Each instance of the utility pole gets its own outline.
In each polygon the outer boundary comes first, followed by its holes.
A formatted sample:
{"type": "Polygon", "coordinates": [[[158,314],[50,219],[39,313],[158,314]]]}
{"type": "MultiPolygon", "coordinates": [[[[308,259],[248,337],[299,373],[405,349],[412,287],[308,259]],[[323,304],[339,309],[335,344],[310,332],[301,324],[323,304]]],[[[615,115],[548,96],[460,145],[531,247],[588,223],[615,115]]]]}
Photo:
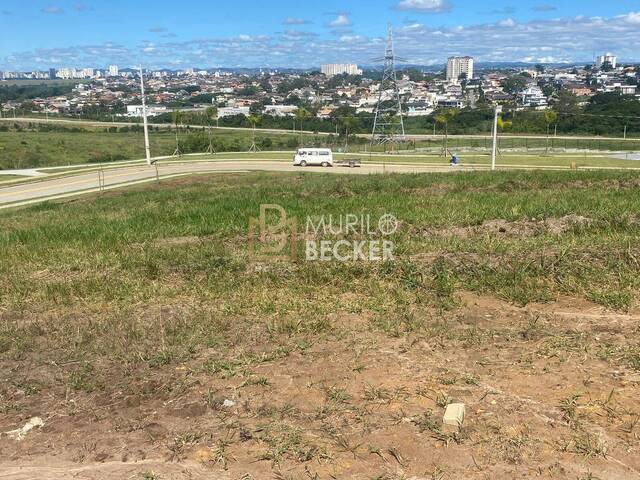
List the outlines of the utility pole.
{"type": "Polygon", "coordinates": [[[405,141],[405,132],[402,112],[402,108],[395,66],[395,62],[401,60],[394,54],[393,30],[390,23],[388,27],[387,44],[384,57],[373,61],[384,61],[384,67],[379,89],[378,101],[375,110],[374,124],[371,137],[371,148],[374,143],[383,144],[388,142],[405,141]],[[385,94],[386,91],[391,91],[391,100],[393,103],[393,107],[385,107],[386,99],[385,94]]]}
{"type": "Polygon", "coordinates": [[[626,140],[627,136],[627,125],[625,125],[624,128],[624,140],[626,140]]]}
{"type": "Polygon", "coordinates": [[[141,93],[142,103],[143,125],[144,130],[145,150],[147,164],[151,166],[151,159],[147,119],[146,104],[144,86],[143,73],[141,65],[139,68],[140,78],[141,93]]]}
{"type": "Polygon", "coordinates": [[[494,113],[493,134],[492,156],[491,171],[496,170],[497,143],[498,135],[497,137],[498,121],[498,116],[502,111],[502,107],[496,104],[494,113]]]}

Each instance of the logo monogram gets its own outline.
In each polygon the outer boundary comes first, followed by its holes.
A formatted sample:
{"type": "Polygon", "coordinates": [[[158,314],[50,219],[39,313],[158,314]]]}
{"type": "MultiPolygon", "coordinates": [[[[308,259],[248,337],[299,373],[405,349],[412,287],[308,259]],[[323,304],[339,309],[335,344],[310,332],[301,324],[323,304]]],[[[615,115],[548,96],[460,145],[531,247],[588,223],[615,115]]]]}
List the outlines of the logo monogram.
{"type": "Polygon", "coordinates": [[[297,253],[297,232],[298,224],[295,218],[288,219],[284,209],[280,205],[274,204],[262,204],[260,207],[260,214],[258,219],[251,217],[249,221],[249,256],[254,260],[260,261],[271,260],[295,260],[297,253]],[[271,220],[275,213],[275,223],[267,223],[271,220]],[[287,253],[287,246],[290,247],[287,253]]]}

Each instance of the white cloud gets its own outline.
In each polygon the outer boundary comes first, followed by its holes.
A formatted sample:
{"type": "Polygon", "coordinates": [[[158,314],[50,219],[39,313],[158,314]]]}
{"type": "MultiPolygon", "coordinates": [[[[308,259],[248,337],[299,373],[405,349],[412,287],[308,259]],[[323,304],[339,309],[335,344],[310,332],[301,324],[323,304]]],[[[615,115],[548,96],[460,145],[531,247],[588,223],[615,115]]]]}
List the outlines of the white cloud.
{"type": "MultiPolygon", "coordinates": [[[[101,67],[111,64],[131,65],[137,58],[150,68],[170,67],[176,60],[185,65],[214,68],[220,66],[313,67],[323,63],[342,63],[346,60],[366,64],[384,53],[385,36],[382,30],[378,36],[368,36],[359,31],[351,33],[348,27],[338,26],[333,28],[335,37],[286,29],[273,35],[240,35],[222,38],[168,39],[157,36],[161,41],[124,45],[113,41],[100,44],[70,46],[63,48],[45,48],[28,51],[8,51],[0,60],[0,70],[17,70],[46,69],[57,66],[80,67],[88,66],[101,67]]],[[[591,62],[594,53],[612,51],[623,61],[640,61],[640,37],[638,33],[639,11],[615,17],[572,17],[524,22],[513,22],[466,24],[463,29],[457,26],[433,28],[424,23],[412,22],[395,29],[397,54],[412,63],[427,65],[443,65],[447,57],[453,55],[473,55],[479,62],[506,61],[549,62],[554,61],[591,62]]],[[[335,12],[330,19],[349,18],[347,12],[335,12]]]]}
{"type": "Polygon", "coordinates": [[[515,22],[513,19],[509,18],[508,18],[498,22],[498,25],[502,27],[514,27],[516,23],[515,22]]]}
{"type": "Polygon", "coordinates": [[[402,10],[409,10],[427,13],[439,13],[448,11],[452,8],[447,0],[401,0],[396,6],[397,9],[402,10]]]}
{"type": "Polygon", "coordinates": [[[351,23],[347,15],[342,13],[337,15],[335,19],[334,19],[328,23],[329,26],[334,28],[339,27],[346,27],[351,25],[351,23]]]}
{"type": "Polygon", "coordinates": [[[638,12],[631,12],[628,14],[621,17],[622,18],[628,23],[640,25],[640,11],[638,12]]]}
{"type": "Polygon", "coordinates": [[[282,21],[283,26],[284,25],[304,25],[309,24],[312,22],[311,21],[304,19],[292,17],[289,17],[282,21]]]}

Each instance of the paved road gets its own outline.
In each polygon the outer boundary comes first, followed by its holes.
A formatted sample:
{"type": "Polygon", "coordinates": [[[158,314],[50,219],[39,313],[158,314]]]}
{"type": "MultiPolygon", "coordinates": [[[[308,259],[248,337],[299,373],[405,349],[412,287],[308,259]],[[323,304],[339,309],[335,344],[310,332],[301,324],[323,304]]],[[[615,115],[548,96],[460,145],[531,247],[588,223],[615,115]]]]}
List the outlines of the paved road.
{"type": "MultiPolygon", "coordinates": [[[[98,171],[76,174],[48,179],[42,178],[36,181],[4,187],[0,187],[0,209],[43,201],[48,199],[63,198],[89,192],[97,192],[102,188],[106,190],[156,180],[156,170],[155,166],[139,165],[137,166],[125,166],[105,169],[102,173],[104,179],[100,180],[98,171]]],[[[302,172],[344,174],[365,174],[389,172],[408,173],[443,171],[451,171],[450,167],[436,167],[427,165],[375,164],[364,165],[358,168],[336,167],[331,168],[313,167],[294,167],[290,163],[271,160],[259,160],[251,161],[230,159],[225,161],[206,161],[183,163],[159,163],[157,173],[162,178],[169,178],[181,175],[214,172],[223,173],[257,171],[282,172],[302,172]]]]}

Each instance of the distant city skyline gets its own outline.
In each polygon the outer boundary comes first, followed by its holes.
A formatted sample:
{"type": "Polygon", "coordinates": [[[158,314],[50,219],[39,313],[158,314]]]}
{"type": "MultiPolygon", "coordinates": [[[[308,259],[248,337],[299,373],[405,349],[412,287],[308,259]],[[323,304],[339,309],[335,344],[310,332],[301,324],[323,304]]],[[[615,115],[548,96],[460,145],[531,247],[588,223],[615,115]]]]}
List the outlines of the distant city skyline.
{"type": "Polygon", "coordinates": [[[21,71],[87,67],[104,69],[111,65],[127,68],[141,63],[148,69],[225,68],[319,68],[320,64],[336,63],[375,64],[372,59],[382,55],[387,21],[395,27],[396,53],[412,64],[444,66],[449,56],[473,56],[477,62],[593,63],[596,57],[612,51],[621,62],[640,62],[640,7],[637,0],[617,0],[611,3],[592,0],[553,2],[541,0],[487,0],[480,5],[472,0],[373,0],[369,1],[329,0],[320,3],[285,1],[269,2],[246,0],[242,2],[190,0],[177,4],[165,0],[132,2],[123,0],[104,1],[88,0],[3,0],[0,10],[0,70],[21,71]]]}

